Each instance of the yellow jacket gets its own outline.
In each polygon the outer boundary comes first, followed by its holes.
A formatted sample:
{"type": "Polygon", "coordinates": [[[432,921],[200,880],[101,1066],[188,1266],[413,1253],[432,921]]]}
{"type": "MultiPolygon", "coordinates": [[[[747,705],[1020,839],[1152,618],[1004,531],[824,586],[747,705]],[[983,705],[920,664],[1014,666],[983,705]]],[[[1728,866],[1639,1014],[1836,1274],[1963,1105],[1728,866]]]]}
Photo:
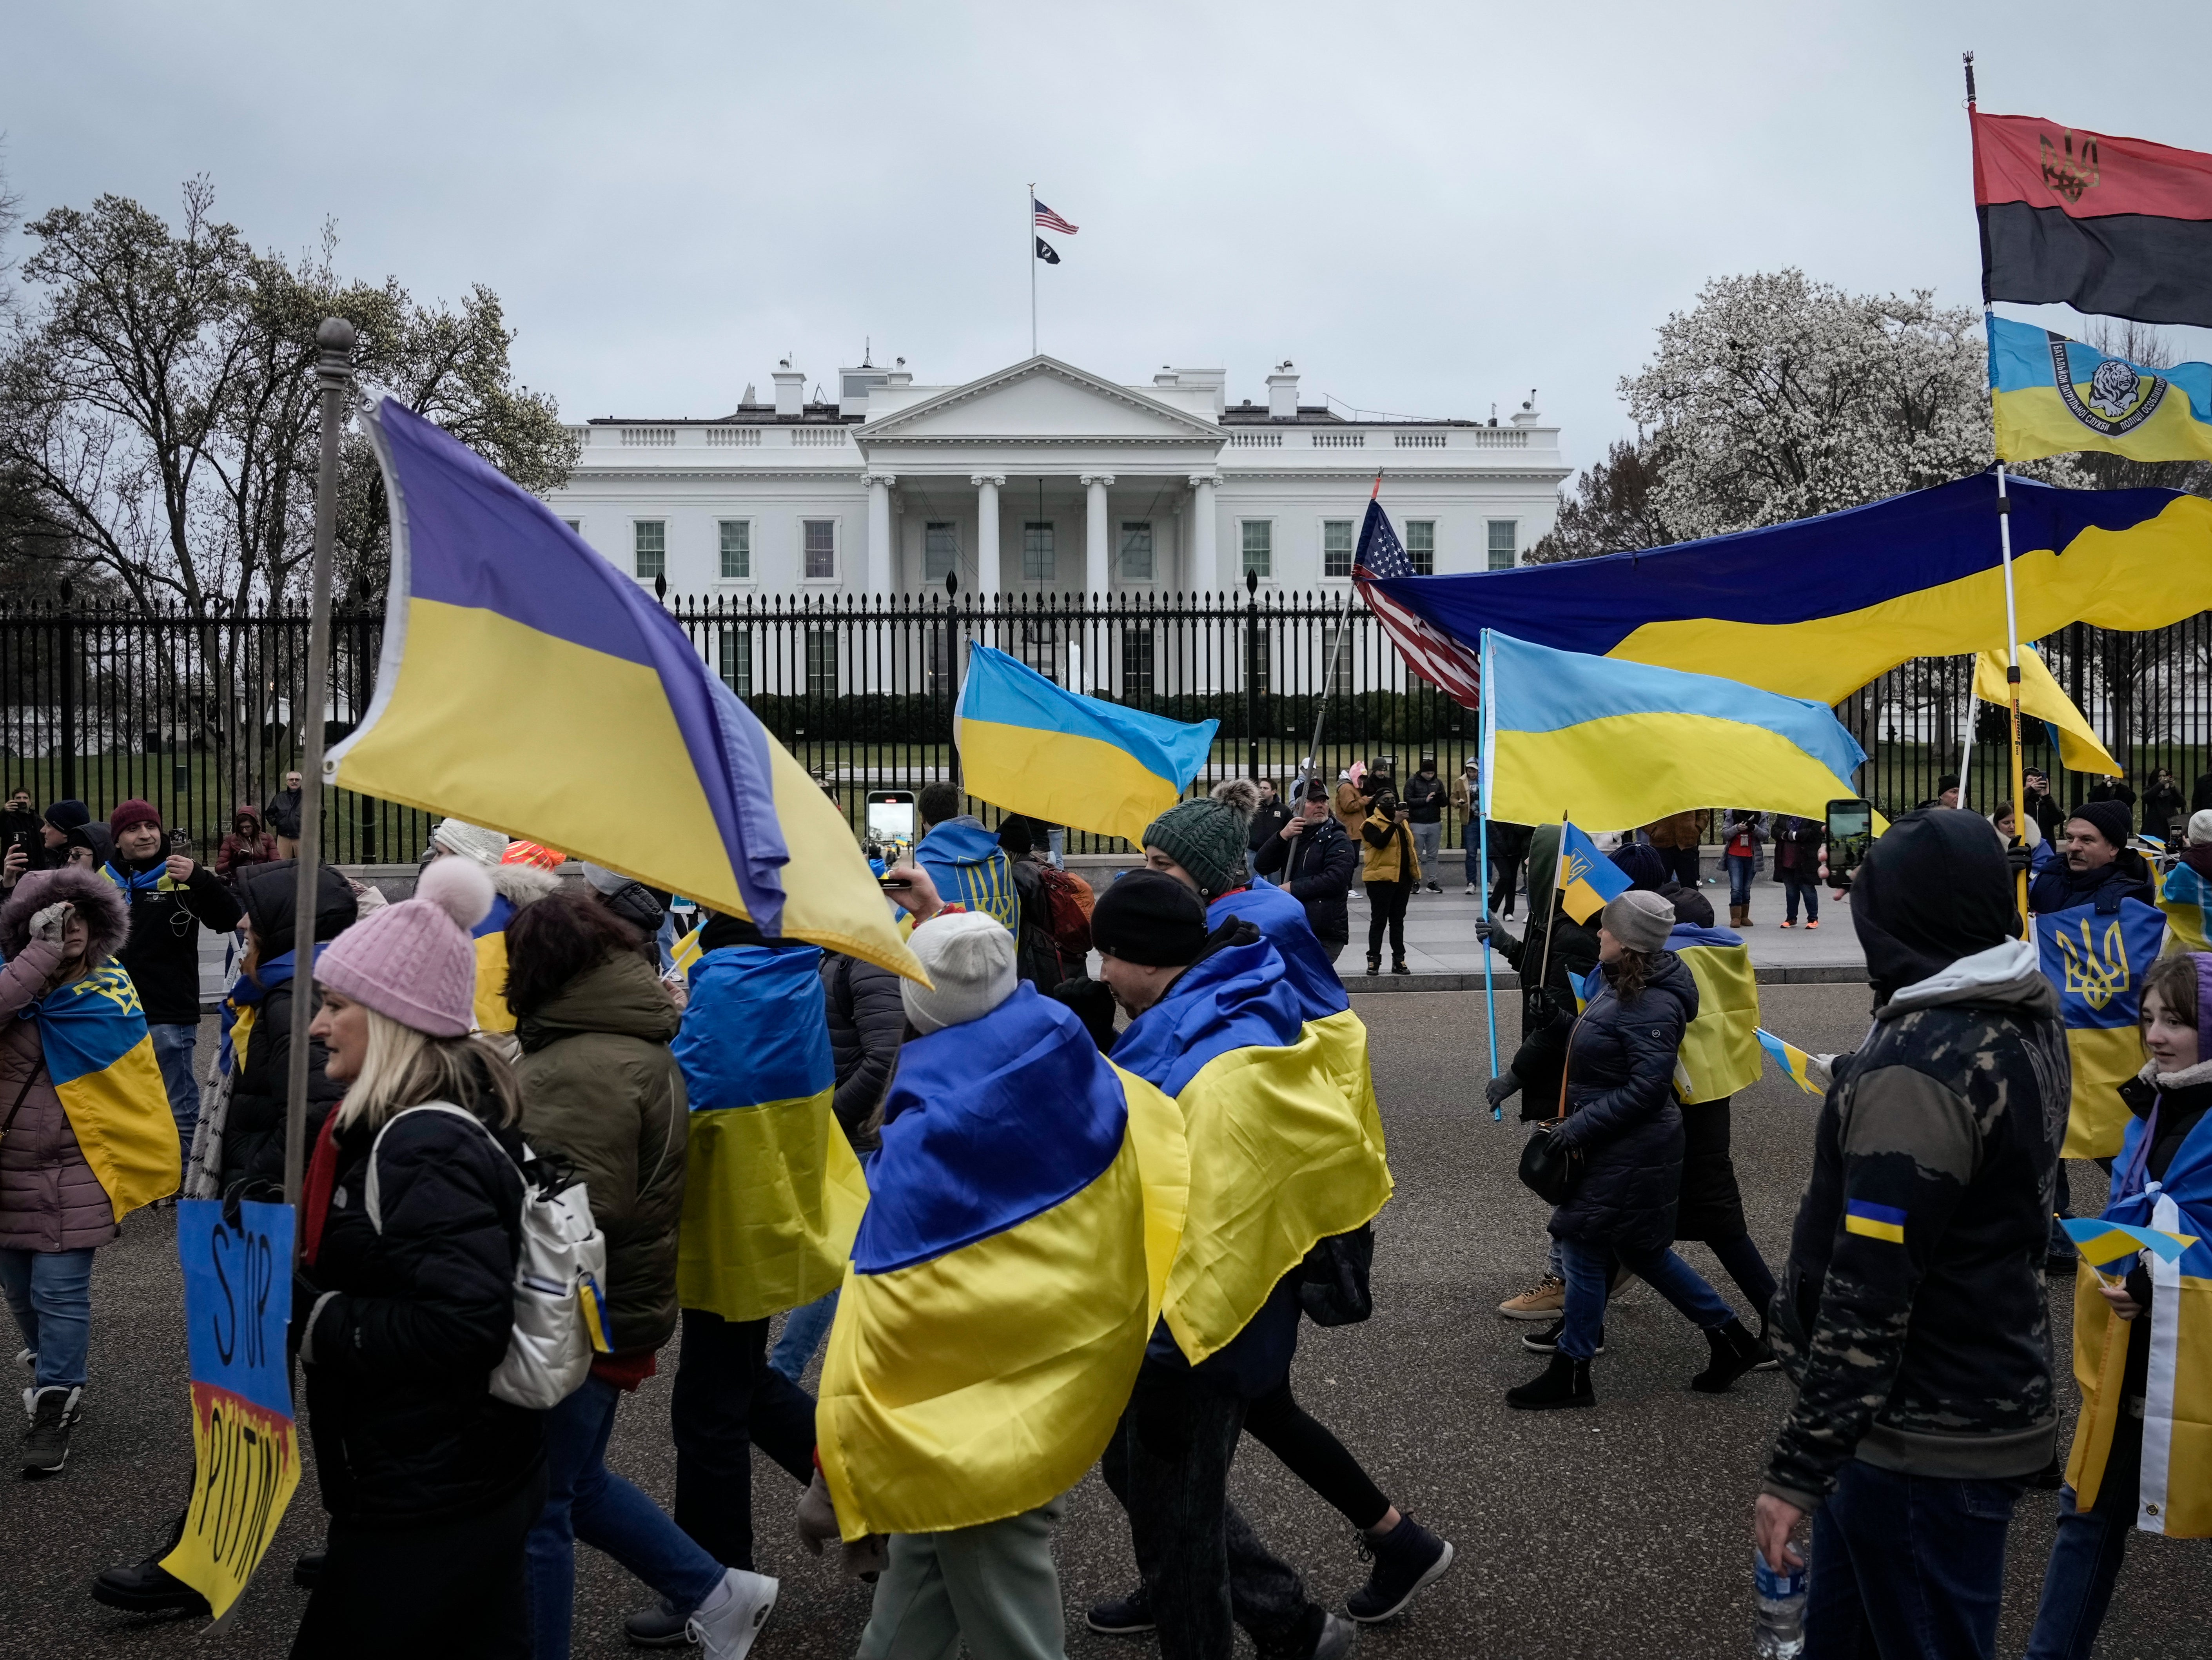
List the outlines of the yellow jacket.
{"type": "Polygon", "coordinates": [[[1407,827],[1378,813],[1370,815],[1360,828],[1390,829],[1396,833],[1382,847],[1378,848],[1363,832],[1358,838],[1364,857],[1363,880],[1419,882],[1423,872],[1407,827]]]}

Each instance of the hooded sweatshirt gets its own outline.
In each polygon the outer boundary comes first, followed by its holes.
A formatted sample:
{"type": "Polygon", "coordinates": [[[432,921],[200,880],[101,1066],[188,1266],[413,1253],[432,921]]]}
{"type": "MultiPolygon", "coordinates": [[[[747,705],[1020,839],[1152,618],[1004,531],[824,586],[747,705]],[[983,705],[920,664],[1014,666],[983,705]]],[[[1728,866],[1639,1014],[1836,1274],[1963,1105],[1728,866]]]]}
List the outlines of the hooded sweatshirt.
{"type": "Polygon", "coordinates": [[[1879,1001],[1873,1029],[1858,1052],[1838,1060],[1816,1129],[1814,1166],[1798,1215],[1770,1333],[1800,1392],[1771,1455],[1763,1489],[1808,1511],[1826,1499],[1848,1459],[1924,1477],[1999,1480],[2031,1476],[2051,1461],[2057,1426],[2043,1270],[2057,1159],[2072,1084],[2057,998],[2030,944],[2009,936],[2016,923],[2004,853],[1983,820],[1940,808],[1905,816],[1873,847],[1855,885],[1852,915],[1879,1001]]]}
{"type": "Polygon", "coordinates": [[[942,901],[988,914],[1011,930],[1019,932],[1019,900],[1011,860],[999,844],[997,835],[971,816],[965,815],[933,825],[915,849],[915,859],[932,879],[942,901]]]}

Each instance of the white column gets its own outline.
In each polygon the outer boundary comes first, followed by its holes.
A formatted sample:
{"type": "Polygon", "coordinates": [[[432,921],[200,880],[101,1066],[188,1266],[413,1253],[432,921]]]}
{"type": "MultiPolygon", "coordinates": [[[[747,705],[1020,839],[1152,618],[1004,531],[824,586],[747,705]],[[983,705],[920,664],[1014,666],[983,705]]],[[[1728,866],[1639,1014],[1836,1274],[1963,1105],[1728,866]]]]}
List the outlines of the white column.
{"type": "Polygon", "coordinates": [[[1110,565],[1108,490],[1115,481],[1111,474],[1081,475],[1081,481],[1087,491],[1085,559],[1086,592],[1095,599],[1103,599],[1108,591],[1110,565]]]}
{"type": "Polygon", "coordinates": [[[893,566],[890,490],[896,479],[894,474],[871,472],[864,477],[869,489],[866,564],[868,593],[885,596],[890,593],[893,566]]]}
{"type": "Polygon", "coordinates": [[[1228,586],[1222,571],[1217,568],[1217,524],[1215,488],[1218,476],[1212,474],[1194,474],[1188,478],[1194,495],[1191,516],[1191,548],[1188,575],[1192,589],[1209,593],[1228,586]]]}
{"type": "Polygon", "coordinates": [[[1006,482],[1005,475],[971,475],[971,483],[978,491],[978,530],[976,547],[976,592],[981,596],[997,595],[1001,587],[999,489],[1006,482]]]}

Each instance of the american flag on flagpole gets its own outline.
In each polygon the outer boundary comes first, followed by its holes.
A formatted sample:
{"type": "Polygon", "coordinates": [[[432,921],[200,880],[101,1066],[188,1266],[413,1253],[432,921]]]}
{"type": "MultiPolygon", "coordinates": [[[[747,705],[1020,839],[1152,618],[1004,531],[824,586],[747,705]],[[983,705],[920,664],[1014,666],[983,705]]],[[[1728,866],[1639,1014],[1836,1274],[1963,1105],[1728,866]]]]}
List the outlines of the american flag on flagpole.
{"type": "Polygon", "coordinates": [[[1034,223],[1039,228],[1069,234],[1077,234],[1079,228],[1032,197],[1034,223]]]}
{"type": "MultiPolygon", "coordinates": [[[[1437,629],[1376,585],[1380,581],[1419,575],[1376,497],[1371,497],[1357,547],[1352,574],[1357,590],[1414,672],[1445,691],[1455,702],[1472,710],[1480,707],[1480,662],[1475,652],[1437,629]]],[[[1379,476],[1375,490],[1379,498],[1379,476]]]]}

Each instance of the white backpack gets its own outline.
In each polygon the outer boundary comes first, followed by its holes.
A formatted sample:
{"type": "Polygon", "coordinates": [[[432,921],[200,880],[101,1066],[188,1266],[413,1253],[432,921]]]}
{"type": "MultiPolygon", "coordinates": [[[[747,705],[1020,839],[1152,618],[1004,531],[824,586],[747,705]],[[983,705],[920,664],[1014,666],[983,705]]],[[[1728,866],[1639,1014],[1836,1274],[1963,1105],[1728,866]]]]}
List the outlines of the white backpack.
{"type": "MultiPolygon", "coordinates": [[[[488,1137],[523,1186],[512,1329],[507,1353],[490,1377],[490,1391],[498,1398],[530,1409],[550,1409],[581,1386],[592,1359],[594,1335],[604,1331],[605,1243],[592,1216],[586,1184],[578,1181],[556,1189],[550,1172],[525,1146],[526,1168],[515,1165],[480,1118],[452,1104],[432,1101],[408,1110],[447,1113],[473,1125],[488,1137]],[[587,1300],[598,1317],[587,1325],[584,1310],[587,1300]]],[[[373,1227],[382,1233],[378,1166],[381,1140],[404,1114],[396,1115],[380,1129],[369,1156],[364,1203],[373,1227]]]]}

